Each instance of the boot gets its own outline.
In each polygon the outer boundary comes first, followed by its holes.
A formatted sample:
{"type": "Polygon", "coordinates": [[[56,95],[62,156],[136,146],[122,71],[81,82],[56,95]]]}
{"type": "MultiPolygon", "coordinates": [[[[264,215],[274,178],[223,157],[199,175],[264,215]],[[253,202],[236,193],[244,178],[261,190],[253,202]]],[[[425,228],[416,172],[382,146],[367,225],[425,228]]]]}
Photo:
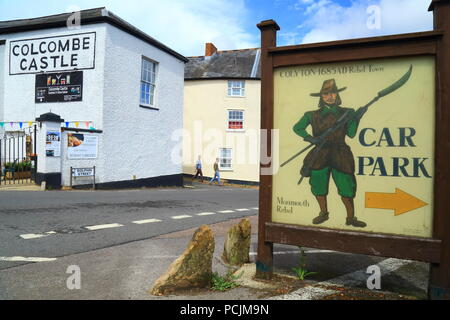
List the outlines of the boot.
{"type": "Polygon", "coordinates": [[[315,217],[312,222],[316,225],[319,224],[320,224],[328,220],[329,218],[329,213],[327,212],[321,212],[320,211],[319,216],[315,217]]]}
{"type": "Polygon", "coordinates": [[[367,224],[364,222],[357,220],[357,218],[355,217],[348,218],[347,216],[346,221],[346,225],[351,225],[351,226],[363,228],[366,227],[367,224]]]}

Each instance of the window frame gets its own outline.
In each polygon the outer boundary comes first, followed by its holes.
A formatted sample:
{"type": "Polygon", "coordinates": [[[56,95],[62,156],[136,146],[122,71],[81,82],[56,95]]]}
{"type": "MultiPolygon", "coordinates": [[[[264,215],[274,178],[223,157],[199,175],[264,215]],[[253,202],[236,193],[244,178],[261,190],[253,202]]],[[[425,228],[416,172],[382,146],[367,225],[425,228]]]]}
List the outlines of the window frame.
{"type": "Polygon", "coordinates": [[[245,130],[245,110],[241,109],[227,109],[227,128],[226,130],[230,132],[244,132],[245,130]],[[242,114],[242,120],[236,119],[230,119],[230,113],[233,112],[241,112],[242,114]],[[230,128],[230,122],[240,122],[238,121],[242,121],[242,128],[237,128],[239,129],[234,128],[230,128]]]}
{"type": "MultiPolygon", "coordinates": [[[[142,55],[141,60],[141,73],[139,91],[139,106],[141,107],[156,110],[160,110],[156,106],[156,101],[157,85],[158,75],[159,63],[156,61],[142,55]],[[142,100],[143,96],[143,84],[149,84],[149,100],[150,104],[142,100]],[[144,75],[144,63],[146,62],[152,64],[154,69],[153,71],[146,69],[145,71],[150,72],[149,76],[151,76],[149,80],[145,79],[144,75]],[[151,89],[153,85],[153,94],[151,89]],[[150,81],[153,80],[153,82],[150,81]]],[[[147,95],[147,92],[144,93],[147,95]]]]}
{"type": "Polygon", "coordinates": [[[241,98],[246,96],[245,93],[246,93],[245,80],[228,80],[227,95],[229,97],[234,97],[241,98]],[[233,89],[239,89],[240,91],[241,92],[237,95],[233,94],[233,89]],[[239,87],[233,86],[234,83],[240,83],[241,85],[239,87]]]}
{"type": "Polygon", "coordinates": [[[219,148],[219,157],[218,155],[219,161],[219,170],[224,171],[233,171],[233,149],[231,148],[219,148]],[[222,159],[228,159],[229,161],[230,166],[228,167],[223,167],[222,164],[222,159]],[[230,152],[230,153],[229,157],[223,157],[222,155],[222,151],[224,150],[229,150],[230,152]]]}

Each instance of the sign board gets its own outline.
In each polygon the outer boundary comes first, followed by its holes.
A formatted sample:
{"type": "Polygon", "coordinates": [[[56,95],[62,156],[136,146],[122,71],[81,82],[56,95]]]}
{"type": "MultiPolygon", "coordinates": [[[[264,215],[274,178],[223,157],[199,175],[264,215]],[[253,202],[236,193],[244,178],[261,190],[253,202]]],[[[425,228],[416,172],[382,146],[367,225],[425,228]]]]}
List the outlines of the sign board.
{"type": "Polygon", "coordinates": [[[85,134],[73,133],[69,133],[68,136],[68,150],[67,148],[68,159],[74,160],[76,159],[80,160],[87,159],[96,159],[98,156],[98,136],[85,134]]]}
{"type": "Polygon", "coordinates": [[[60,157],[61,143],[61,133],[59,132],[47,131],[46,138],[46,156],[49,157],[60,157]]]}
{"type": "Polygon", "coordinates": [[[276,38],[279,27],[274,20],[266,20],[257,25],[261,32],[261,167],[259,197],[258,252],[256,263],[256,278],[271,278],[273,273],[273,247],[275,243],[377,256],[430,262],[429,297],[435,299],[450,299],[450,208],[448,200],[450,143],[449,125],[450,84],[450,0],[434,0],[428,10],[434,10],[434,31],[312,44],[277,47],[276,38]]]}
{"type": "Polygon", "coordinates": [[[35,95],[35,103],[58,102],[65,102],[82,101],[83,87],[83,71],[78,71],[76,72],[57,73],[47,74],[40,74],[36,75],[35,95]]]}
{"type": "Polygon", "coordinates": [[[75,177],[91,177],[95,175],[95,168],[93,167],[91,168],[72,168],[72,176],[75,177]]]}
{"type": "Polygon", "coordinates": [[[433,229],[434,140],[435,74],[435,59],[429,55],[403,58],[368,60],[276,68],[274,72],[274,128],[279,130],[280,148],[280,161],[286,160],[310,144],[311,139],[319,139],[327,130],[336,126],[339,120],[347,111],[349,116],[356,116],[324,138],[324,144],[318,143],[279,169],[273,177],[272,221],[297,225],[356,231],[431,238],[433,229]],[[409,76],[401,87],[374,102],[361,117],[357,116],[360,107],[366,105],[382,90],[389,87],[405,75],[409,76]],[[329,94],[334,91],[334,98],[329,94]]]}
{"type": "Polygon", "coordinates": [[[44,72],[64,71],[78,69],[95,69],[95,57],[96,35],[95,31],[88,33],[74,34],[70,35],[28,39],[11,41],[9,54],[10,58],[9,75],[30,74],[44,72]]]}
{"type": "MultiPolygon", "coordinates": [[[[73,187],[73,183],[76,178],[88,178],[92,177],[93,179],[92,184],[93,182],[93,188],[95,191],[96,187],[96,176],[95,178],[96,172],[96,166],[89,168],[75,168],[71,167],[70,170],[70,187],[73,187]]],[[[83,180],[85,179],[80,179],[83,180]]]]}

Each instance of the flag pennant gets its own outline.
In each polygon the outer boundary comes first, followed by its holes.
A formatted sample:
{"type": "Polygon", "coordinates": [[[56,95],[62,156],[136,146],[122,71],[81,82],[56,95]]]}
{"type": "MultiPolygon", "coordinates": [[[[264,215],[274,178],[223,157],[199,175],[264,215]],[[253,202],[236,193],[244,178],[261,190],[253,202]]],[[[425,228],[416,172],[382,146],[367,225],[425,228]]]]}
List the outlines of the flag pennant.
{"type": "Polygon", "coordinates": [[[20,122],[19,125],[22,130],[23,124],[23,122],[20,122]]]}
{"type": "Polygon", "coordinates": [[[89,126],[90,122],[85,122],[86,127],[89,128],[89,126]]]}
{"type": "Polygon", "coordinates": [[[11,129],[13,126],[13,122],[10,122],[11,129]]]}
{"type": "Polygon", "coordinates": [[[0,122],[0,126],[3,127],[4,127],[4,122],[0,122]]]}
{"type": "Polygon", "coordinates": [[[75,122],[75,125],[78,129],[79,123],[79,122],[75,122]]]}
{"type": "Polygon", "coordinates": [[[66,127],[69,127],[69,122],[65,122],[66,127]]]}
{"type": "Polygon", "coordinates": [[[28,124],[30,127],[32,126],[33,122],[31,121],[29,121],[28,124]]]}

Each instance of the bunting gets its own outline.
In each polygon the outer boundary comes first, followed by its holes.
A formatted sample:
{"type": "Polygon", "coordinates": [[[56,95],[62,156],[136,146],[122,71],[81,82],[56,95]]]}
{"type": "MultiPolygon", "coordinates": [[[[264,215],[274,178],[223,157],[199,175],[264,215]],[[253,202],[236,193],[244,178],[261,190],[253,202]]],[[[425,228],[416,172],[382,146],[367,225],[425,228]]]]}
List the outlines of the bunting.
{"type": "MultiPolygon", "coordinates": [[[[37,122],[31,121],[3,121],[1,122],[0,123],[0,127],[3,128],[5,127],[5,124],[9,123],[11,128],[14,128],[15,124],[19,124],[20,129],[23,129],[25,123],[27,126],[31,127],[37,122]]],[[[65,127],[69,128],[71,124],[74,124],[77,129],[80,125],[80,124],[91,130],[96,130],[92,125],[92,121],[69,121],[65,122],[65,127]]]]}

